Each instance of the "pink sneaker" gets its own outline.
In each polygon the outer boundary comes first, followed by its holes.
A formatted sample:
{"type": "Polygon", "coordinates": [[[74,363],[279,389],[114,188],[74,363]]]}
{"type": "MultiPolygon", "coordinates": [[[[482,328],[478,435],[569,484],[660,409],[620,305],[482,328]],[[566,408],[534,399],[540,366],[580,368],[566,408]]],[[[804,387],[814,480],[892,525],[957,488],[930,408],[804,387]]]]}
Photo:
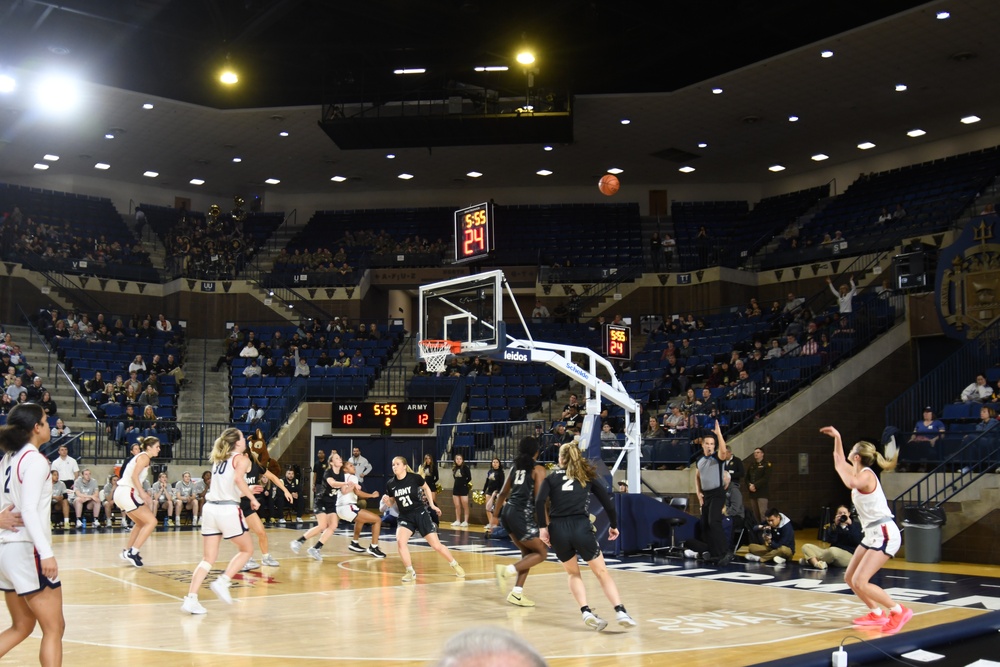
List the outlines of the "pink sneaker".
{"type": "Polygon", "coordinates": [[[900,612],[890,612],[889,617],[889,621],[881,627],[884,634],[896,634],[913,616],[913,611],[907,607],[902,607],[900,612]]]}
{"type": "Polygon", "coordinates": [[[885,613],[876,615],[874,612],[870,612],[864,616],[857,618],[853,620],[853,625],[858,626],[885,626],[889,621],[889,615],[885,613]]]}

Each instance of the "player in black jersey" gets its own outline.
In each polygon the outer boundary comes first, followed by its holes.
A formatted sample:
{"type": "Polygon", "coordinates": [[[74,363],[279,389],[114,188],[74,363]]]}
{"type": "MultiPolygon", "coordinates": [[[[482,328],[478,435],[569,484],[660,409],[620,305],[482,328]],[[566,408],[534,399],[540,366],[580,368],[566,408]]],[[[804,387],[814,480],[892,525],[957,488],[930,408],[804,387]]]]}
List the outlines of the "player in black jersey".
{"type": "Polygon", "coordinates": [[[321,491],[315,500],[317,525],[311,528],[299,538],[290,542],[290,547],[294,553],[298,554],[302,545],[309,539],[318,534],[320,535],[316,545],[307,549],[307,555],[321,562],[323,557],[321,551],[326,542],[339,525],[339,518],[337,514],[337,496],[340,488],[344,486],[343,461],[339,453],[335,451],[330,454],[328,467],[324,469],[320,484],[321,491]]]}
{"type": "Polygon", "coordinates": [[[511,604],[528,607],[535,606],[534,602],[523,596],[523,587],[530,568],[545,561],[547,556],[547,548],[539,537],[539,528],[535,518],[535,498],[546,477],[546,470],[543,464],[538,463],[539,444],[537,439],[529,436],[520,440],[518,454],[510,473],[506,478],[496,503],[494,513],[500,520],[514,543],[521,551],[522,559],[515,564],[508,565],[496,564],[495,569],[498,582],[504,587],[506,577],[517,575],[515,585],[506,599],[511,604]]]}
{"type": "Polygon", "coordinates": [[[615,541],[619,534],[614,506],[607,491],[597,476],[593,465],[583,458],[577,445],[573,443],[565,443],[559,449],[559,469],[548,476],[540,488],[536,498],[536,510],[541,540],[552,547],[569,576],[569,586],[572,594],[581,608],[584,624],[598,631],[603,630],[609,623],[594,614],[587,604],[586,591],[576,556],[583,558],[597,578],[608,600],[614,605],[617,622],[624,627],[632,627],[636,625],[622,604],[618,590],[606,566],[589,514],[590,493],[595,494],[607,513],[610,524],[608,538],[615,541]],[[552,503],[546,513],[546,502],[550,498],[552,503]]]}
{"type": "Polygon", "coordinates": [[[430,490],[423,477],[413,472],[404,457],[395,457],[392,461],[392,469],[394,476],[387,482],[386,495],[392,498],[399,511],[398,525],[396,533],[398,553],[406,569],[402,582],[414,582],[416,577],[408,547],[408,540],[414,532],[421,534],[430,546],[449,562],[456,576],[464,578],[465,572],[453,557],[447,547],[440,542],[436,532],[436,527],[428,512],[428,508],[440,515],[441,511],[430,498],[430,490]]]}
{"type": "Polygon", "coordinates": [[[244,566],[242,572],[260,568],[261,564],[272,567],[280,565],[270,554],[268,538],[260,514],[269,503],[269,495],[263,491],[265,480],[269,480],[283,492],[288,502],[292,501],[291,495],[280,478],[261,464],[254,449],[248,446],[244,453],[250,460],[250,470],[246,475],[246,482],[251,489],[260,506],[260,510],[253,510],[248,497],[241,497],[241,508],[249,530],[256,536],[262,555],[262,559],[259,563],[251,557],[244,566]]]}

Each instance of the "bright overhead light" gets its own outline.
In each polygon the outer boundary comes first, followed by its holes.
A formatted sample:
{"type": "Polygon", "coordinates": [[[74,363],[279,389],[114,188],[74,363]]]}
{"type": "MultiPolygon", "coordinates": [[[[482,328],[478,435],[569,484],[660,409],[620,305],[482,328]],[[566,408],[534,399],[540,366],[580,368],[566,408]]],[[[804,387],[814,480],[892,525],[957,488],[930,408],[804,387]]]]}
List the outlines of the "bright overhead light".
{"type": "Polygon", "coordinates": [[[800,118],[796,115],[789,115],[788,117],[788,121],[791,122],[797,122],[800,118]]]}
{"type": "Polygon", "coordinates": [[[719,87],[715,87],[717,88],[713,88],[711,92],[716,95],[722,94],[723,93],[723,89],[719,87]]]}
{"type": "Polygon", "coordinates": [[[105,139],[114,139],[115,137],[115,135],[114,134],[109,132],[105,134],[105,139]]]}
{"type": "Polygon", "coordinates": [[[347,179],[348,178],[338,175],[334,175],[330,180],[334,182],[340,183],[346,181],[347,179]]]}
{"type": "Polygon", "coordinates": [[[517,62],[523,65],[529,65],[535,63],[535,57],[531,52],[527,51],[522,51],[516,55],[517,62]]]}
{"type": "Polygon", "coordinates": [[[391,153],[386,155],[386,158],[392,160],[390,159],[395,159],[396,155],[391,153]]]}
{"type": "Polygon", "coordinates": [[[623,125],[628,125],[631,123],[630,119],[623,119],[619,122],[623,125]]]}
{"type": "Polygon", "coordinates": [[[282,131],[278,133],[280,137],[288,137],[289,135],[290,134],[286,131],[282,131]]]}
{"type": "Polygon", "coordinates": [[[150,110],[154,108],[154,104],[146,102],[141,107],[145,110],[150,110]]]}
{"type": "Polygon", "coordinates": [[[269,178],[264,180],[264,182],[269,185],[276,185],[282,182],[278,179],[274,178],[269,178]]]}
{"type": "Polygon", "coordinates": [[[907,136],[915,138],[925,135],[927,131],[917,128],[907,131],[907,136]]]}
{"type": "Polygon", "coordinates": [[[680,168],[677,170],[683,173],[690,173],[695,171],[695,168],[688,166],[684,166],[680,168]]]}
{"type": "Polygon", "coordinates": [[[65,112],[76,106],[79,100],[79,94],[77,83],[68,77],[62,76],[53,76],[41,80],[37,87],[37,99],[42,108],[51,112],[65,112]]]}
{"type": "Polygon", "coordinates": [[[151,178],[155,178],[159,176],[159,173],[154,171],[144,171],[143,176],[151,178]]]}
{"type": "Polygon", "coordinates": [[[699,142],[697,145],[698,147],[703,149],[708,147],[708,146],[707,142],[699,142]]]}
{"type": "Polygon", "coordinates": [[[941,20],[945,20],[949,18],[950,18],[950,12],[946,11],[940,11],[936,13],[936,19],[941,20]]]}
{"type": "Polygon", "coordinates": [[[234,157],[232,160],[233,163],[240,163],[242,162],[242,158],[238,157],[234,157]]]}
{"type": "Polygon", "coordinates": [[[816,154],[811,156],[812,161],[821,161],[826,160],[830,157],[827,155],[822,153],[818,153],[816,154]]]}
{"type": "Polygon", "coordinates": [[[479,172],[475,171],[471,171],[466,173],[466,175],[471,178],[478,178],[482,176],[483,174],[479,172]]]}
{"type": "Polygon", "coordinates": [[[964,124],[970,124],[978,122],[982,119],[975,115],[970,115],[965,117],[961,118],[961,122],[964,124]]]}
{"type": "Polygon", "coordinates": [[[549,170],[545,169],[541,169],[541,170],[536,171],[536,174],[542,176],[548,176],[552,174],[553,172],[549,170]]]}
{"type": "Polygon", "coordinates": [[[551,152],[553,149],[554,148],[550,145],[548,145],[543,147],[543,150],[547,152],[551,152]]]}
{"type": "Polygon", "coordinates": [[[206,182],[202,179],[196,178],[194,178],[189,181],[190,184],[199,186],[204,184],[206,182]]]}
{"type": "Polygon", "coordinates": [[[410,180],[414,178],[414,175],[407,173],[399,173],[398,178],[404,180],[410,180]]]}
{"type": "Polygon", "coordinates": [[[239,82],[239,78],[236,72],[232,70],[228,69],[220,73],[219,79],[221,83],[228,85],[233,85],[239,82]]]}
{"type": "Polygon", "coordinates": [[[506,66],[478,66],[474,68],[474,71],[479,72],[497,72],[508,71],[509,68],[506,66]]]}
{"type": "Polygon", "coordinates": [[[47,154],[42,157],[46,161],[54,162],[59,160],[60,159],[58,155],[48,154],[47,154]]]}
{"type": "Polygon", "coordinates": [[[110,164],[98,162],[94,166],[95,169],[102,170],[106,170],[110,169],[110,164]]]}
{"type": "Polygon", "coordinates": [[[875,147],[876,145],[874,143],[866,141],[858,144],[857,147],[862,150],[867,150],[875,147]]]}
{"type": "Polygon", "coordinates": [[[10,93],[14,91],[16,87],[16,80],[8,75],[0,75],[0,93],[10,93]]]}
{"type": "Polygon", "coordinates": [[[37,163],[33,165],[35,169],[40,170],[46,170],[50,169],[48,164],[41,163],[37,163]]]}
{"type": "Polygon", "coordinates": [[[908,88],[906,84],[899,83],[901,84],[895,84],[895,91],[898,92],[903,92],[907,90],[908,88]]]}
{"type": "Polygon", "coordinates": [[[777,164],[776,164],[769,167],[768,168],[769,171],[777,173],[778,172],[784,171],[786,169],[783,165],[777,164]]]}
{"type": "Polygon", "coordinates": [[[397,75],[402,75],[421,74],[426,73],[426,68],[403,68],[401,69],[396,69],[392,72],[397,75]]]}
{"type": "Polygon", "coordinates": [[[822,58],[830,58],[834,55],[833,51],[829,50],[824,50],[820,54],[822,58]]]}
{"type": "Polygon", "coordinates": [[[623,173],[623,170],[619,168],[615,167],[607,170],[607,173],[611,174],[616,175],[623,173]]]}

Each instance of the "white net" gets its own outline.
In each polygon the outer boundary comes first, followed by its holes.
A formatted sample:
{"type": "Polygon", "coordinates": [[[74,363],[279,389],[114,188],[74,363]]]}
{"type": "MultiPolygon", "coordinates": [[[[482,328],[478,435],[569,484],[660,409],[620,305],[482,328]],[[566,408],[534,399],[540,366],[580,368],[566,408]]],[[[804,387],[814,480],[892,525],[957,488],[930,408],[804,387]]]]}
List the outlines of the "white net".
{"type": "Polygon", "coordinates": [[[425,363],[428,372],[433,373],[439,373],[445,370],[447,357],[451,354],[451,342],[447,340],[422,340],[418,342],[421,353],[421,357],[425,363]]]}

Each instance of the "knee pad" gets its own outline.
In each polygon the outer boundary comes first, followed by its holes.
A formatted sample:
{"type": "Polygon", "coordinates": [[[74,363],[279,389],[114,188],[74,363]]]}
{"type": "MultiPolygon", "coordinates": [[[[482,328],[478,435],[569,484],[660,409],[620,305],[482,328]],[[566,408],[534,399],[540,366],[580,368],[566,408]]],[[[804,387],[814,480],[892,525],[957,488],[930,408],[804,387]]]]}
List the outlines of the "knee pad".
{"type": "Polygon", "coordinates": [[[211,572],[212,564],[208,562],[203,560],[197,565],[196,569],[203,569],[207,572],[211,572]]]}

